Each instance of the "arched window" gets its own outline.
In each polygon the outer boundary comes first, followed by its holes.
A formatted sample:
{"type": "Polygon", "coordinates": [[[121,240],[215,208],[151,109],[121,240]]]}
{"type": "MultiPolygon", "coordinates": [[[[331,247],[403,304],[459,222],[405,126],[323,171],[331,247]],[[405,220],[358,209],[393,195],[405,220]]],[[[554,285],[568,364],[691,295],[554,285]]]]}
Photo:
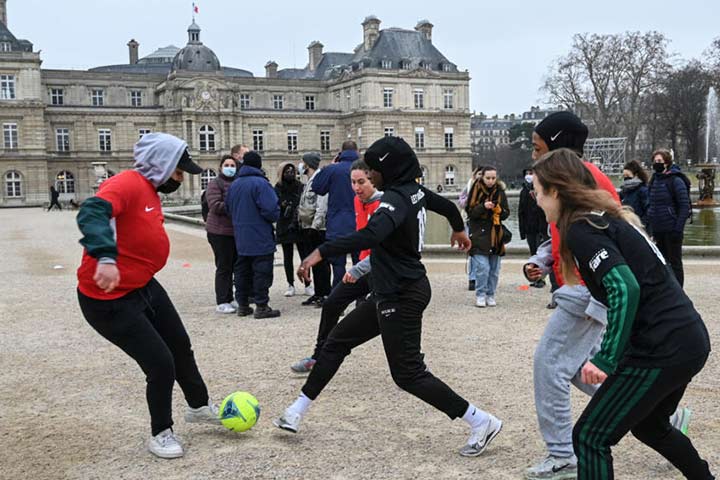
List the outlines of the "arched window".
{"type": "Polygon", "coordinates": [[[22,197],[22,176],[19,172],[15,171],[10,171],[5,174],[5,196],[9,198],[18,198],[22,197]]]}
{"type": "Polygon", "coordinates": [[[55,180],[55,184],[56,188],[60,194],[64,194],[75,193],[75,184],[74,175],[70,172],[65,170],[58,173],[55,180]]]}
{"type": "Polygon", "coordinates": [[[117,173],[109,169],[106,169],[105,173],[102,178],[103,180],[103,181],[108,179],[108,178],[112,177],[117,173]]]}
{"type": "Polygon", "coordinates": [[[421,185],[425,185],[428,179],[428,171],[426,166],[421,166],[422,175],[419,180],[419,182],[421,185]]]}
{"type": "Polygon", "coordinates": [[[455,176],[456,170],[454,166],[452,165],[448,165],[445,169],[445,186],[454,186],[455,184],[455,176]]]}
{"type": "Polygon", "coordinates": [[[201,186],[201,190],[205,190],[208,186],[209,182],[216,178],[217,176],[216,172],[212,169],[204,169],[200,176],[201,186]]]}
{"type": "Polygon", "coordinates": [[[215,151],[215,132],[214,128],[208,125],[204,125],[199,129],[200,151],[215,151]]]}

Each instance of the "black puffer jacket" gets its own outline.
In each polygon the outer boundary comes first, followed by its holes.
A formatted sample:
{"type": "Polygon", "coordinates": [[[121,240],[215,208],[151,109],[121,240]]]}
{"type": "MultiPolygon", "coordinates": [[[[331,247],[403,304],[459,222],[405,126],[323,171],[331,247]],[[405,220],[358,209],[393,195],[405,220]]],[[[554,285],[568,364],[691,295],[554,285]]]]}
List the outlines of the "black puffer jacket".
{"type": "Polygon", "coordinates": [[[524,239],[529,235],[540,233],[547,235],[548,226],[544,212],[537,204],[535,193],[531,184],[524,182],[520,193],[518,211],[518,215],[520,238],[524,239]]]}

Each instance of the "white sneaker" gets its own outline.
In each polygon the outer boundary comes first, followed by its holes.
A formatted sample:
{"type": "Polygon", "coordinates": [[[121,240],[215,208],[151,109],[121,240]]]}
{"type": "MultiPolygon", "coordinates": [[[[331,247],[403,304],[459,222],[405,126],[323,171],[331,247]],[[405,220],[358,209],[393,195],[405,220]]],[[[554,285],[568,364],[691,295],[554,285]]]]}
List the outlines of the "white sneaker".
{"type": "Polygon", "coordinates": [[[284,296],[287,297],[291,297],[295,295],[295,289],[293,285],[289,285],[287,289],[284,293],[284,296]]]}
{"type": "Polygon", "coordinates": [[[301,415],[290,410],[287,408],[281,417],[273,421],[274,425],[279,428],[293,433],[297,433],[299,429],[300,423],[302,419],[301,415]]]}
{"type": "Polygon", "coordinates": [[[233,300],[231,303],[232,307],[236,309],[238,308],[238,304],[236,300],[233,300]]]}
{"type": "Polygon", "coordinates": [[[187,423],[198,423],[214,425],[222,425],[218,415],[219,411],[219,407],[215,404],[209,403],[208,405],[196,408],[187,407],[184,418],[187,423]]]}
{"type": "Polygon", "coordinates": [[[486,300],[486,303],[488,307],[493,307],[497,306],[497,304],[495,298],[492,296],[488,296],[486,300]]]}
{"type": "Polygon", "coordinates": [[[525,470],[525,478],[528,480],[574,480],[577,476],[577,458],[573,455],[569,457],[557,457],[549,455],[535,465],[525,470]]]}
{"type": "Polygon", "coordinates": [[[219,304],[216,308],[216,313],[225,314],[231,314],[236,312],[236,308],[231,305],[233,304],[227,303],[222,303],[224,304],[219,304]]]}
{"type": "Polygon", "coordinates": [[[487,306],[486,299],[484,295],[480,296],[477,296],[476,299],[475,305],[476,307],[483,308],[487,306]]]}
{"type": "Polygon", "coordinates": [[[490,443],[501,431],[503,423],[498,419],[492,415],[488,414],[490,420],[484,428],[473,429],[469,438],[465,446],[459,452],[461,456],[472,457],[480,456],[490,443]]]}
{"type": "Polygon", "coordinates": [[[169,428],[152,437],[151,438],[148,444],[148,450],[159,458],[170,459],[182,457],[184,455],[184,451],[179,441],[170,428],[169,428]]]}
{"type": "Polygon", "coordinates": [[[313,285],[311,284],[307,286],[306,286],[304,290],[304,295],[307,296],[313,296],[315,295],[315,291],[313,285]]]}

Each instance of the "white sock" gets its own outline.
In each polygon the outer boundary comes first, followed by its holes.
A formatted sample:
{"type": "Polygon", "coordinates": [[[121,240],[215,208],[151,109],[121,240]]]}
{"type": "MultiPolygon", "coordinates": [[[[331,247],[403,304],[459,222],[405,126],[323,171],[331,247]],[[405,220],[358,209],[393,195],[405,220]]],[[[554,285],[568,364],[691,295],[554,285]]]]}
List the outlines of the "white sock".
{"type": "Polygon", "coordinates": [[[304,416],[306,412],[312,403],[312,400],[307,397],[304,393],[301,393],[295,402],[287,409],[302,416],[304,416]]]}
{"type": "Polygon", "coordinates": [[[469,424],[472,430],[475,430],[486,425],[489,421],[489,415],[484,411],[476,407],[473,404],[469,404],[469,406],[462,418],[465,421],[469,424]]]}

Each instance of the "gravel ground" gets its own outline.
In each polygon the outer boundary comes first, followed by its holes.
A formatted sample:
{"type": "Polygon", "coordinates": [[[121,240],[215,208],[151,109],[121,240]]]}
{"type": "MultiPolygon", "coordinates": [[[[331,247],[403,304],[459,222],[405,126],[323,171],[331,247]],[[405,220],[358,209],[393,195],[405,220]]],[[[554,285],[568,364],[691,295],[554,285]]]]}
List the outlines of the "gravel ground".
{"type": "MultiPolygon", "coordinates": [[[[311,352],[320,312],[299,305],[303,297],[284,298],[284,273],[277,266],[271,304],[283,312],[281,318],[264,321],[214,314],[212,254],[202,231],[169,223],[172,251],[167,267],[157,275],[177,306],[191,335],[198,362],[215,400],[237,390],[248,390],[258,398],[264,410],[258,426],[240,435],[217,428],[183,423],[183,396],[178,388],[174,395],[176,430],[186,446],[186,457],[171,461],[156,459],[145,450],[149,427],[142,373],[133,361],[94,332],[82,318],[77,304],[75,270],[82,254],[72,212],[44,213],[39,209],[0,209],[0,286],[0,479],[117,479],[294,478],[357,479],[449,478],[520,479],[524,468],[544,454],[534,414],[532,386],[532,354],[546,322],[548,290],[517,290],[523,283],[519,260],[504,260],[496,309],[474,309],[461,261],[427,260],[435,296],[426,312],[423,348],[432,371],[472,402],[506,421],[503,432],[480,458],[466,459],[456,454],[468,434],[463,421],[451,422],[442,414],[393,386],[379,340],[357,348],[313,407],[296,436],[278,431],[270,423],[298,393],[304,379],[291,376],[288,365],[311,352]]],[[[695,411],[689,434],[717,473],[720,467],[719,360],[714,354],[682,400],[695,411]]],[[[713,340],[720,339],[717,287],[720,282],[720,261],[694,260],[687,265],[686,288],[706,320],[713,340]]],[[[629,436],[614,451],[618,479],[680,479],[665,460],[629,436]]],[[[588,398],[573,392],[574,413],[579,415],[588,398]]]]}

